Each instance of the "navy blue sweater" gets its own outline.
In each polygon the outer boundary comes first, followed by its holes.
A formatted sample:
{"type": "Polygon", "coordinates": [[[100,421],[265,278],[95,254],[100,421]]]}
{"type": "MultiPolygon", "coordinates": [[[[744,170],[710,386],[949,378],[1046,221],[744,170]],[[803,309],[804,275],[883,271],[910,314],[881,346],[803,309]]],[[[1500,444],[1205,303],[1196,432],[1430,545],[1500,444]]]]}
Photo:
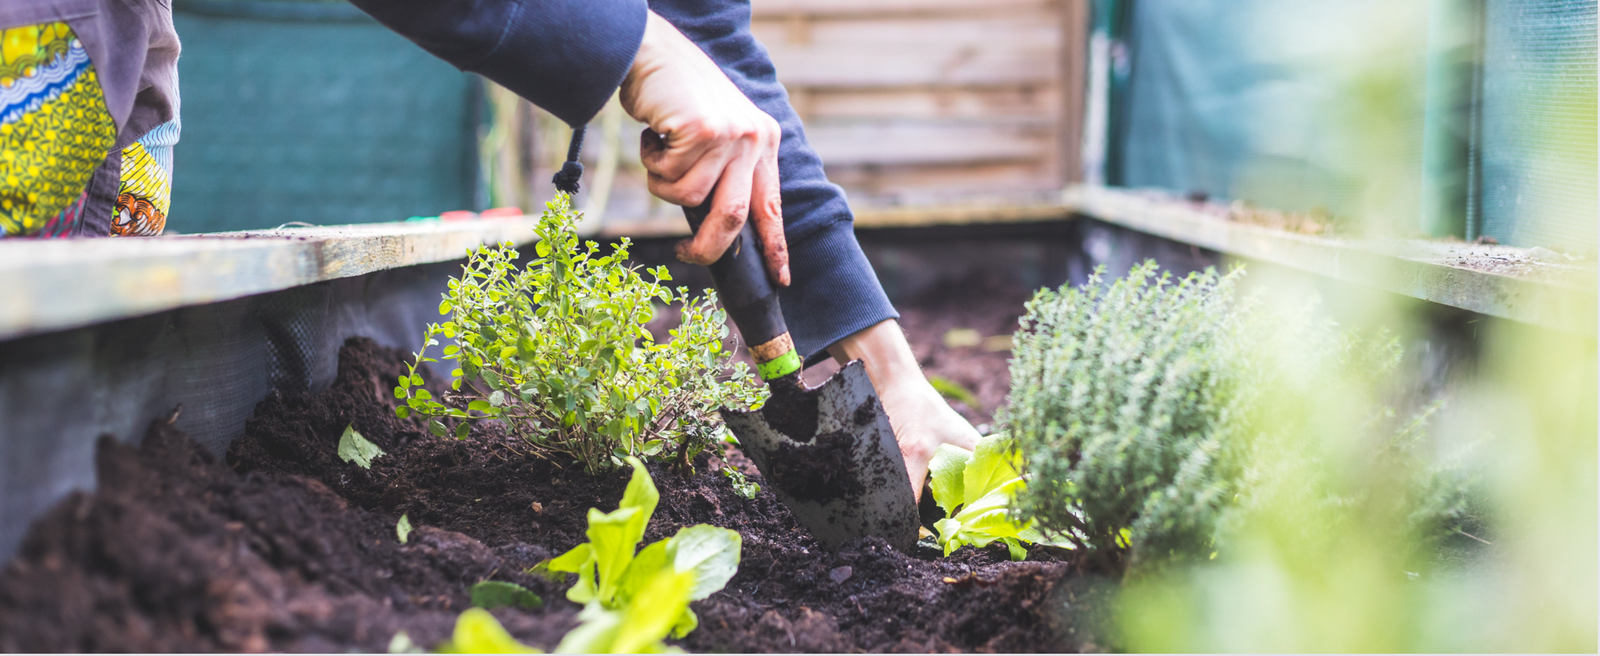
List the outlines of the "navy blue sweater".
{"type": "MultiPolygon", "coordinates": [[[[653,0],[647,5],[704,50],[754,103],[777,120],[783,132],[779,158],[785,231],[790,247],[792,285],[779,294],[785,317],[798,350],[812,363],[825,355],[823,351],[839,339],[886,319],[897,317],[852,232],[853,218],[842,189],[829,182],[765,50],[750,33],[751,8],[748,0],[653,0]]],[[[381,22],[459,68],[482,75],[530,100],[573,126],[584,125],[597,113],[625,77],[642,38],[647,17],[645,0],[351,0],[381,22]]]]}

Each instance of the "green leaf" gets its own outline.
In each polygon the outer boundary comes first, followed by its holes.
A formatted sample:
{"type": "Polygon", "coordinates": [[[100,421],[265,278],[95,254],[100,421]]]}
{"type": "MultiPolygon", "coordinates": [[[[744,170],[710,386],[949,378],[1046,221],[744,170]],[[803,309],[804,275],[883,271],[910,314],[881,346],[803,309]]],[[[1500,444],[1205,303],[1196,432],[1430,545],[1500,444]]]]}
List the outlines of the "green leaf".
{"type": "Polygon", "coordinates": [[[968,462],[963,475],[963,491],[964,503],[970,504],[1013,479],[1020,476],[1021,461],[1004,434],[997,433],[981,438],[968,462]]]}
{"type": "Polygon", "coordinates": [[[436,650],[441,653],[493,653],[497,654],[512,653],[542,653],[537,649],[523,644],[514,639],[489,612],[481,608],[469,608],[458,617],[451,639],[436,650]]]}
{"type": "Polygon", "coordinates": [[[737,571],[741,556],[742,536],[736,531],[701,524],[681,528],[668,542],[666,551],[676,571],[695,573],[695,584],[690,596],[691,600],[701,600],[724,587],[737,571]]]}
{"type": "Polygon", "coordinates": [[[463,421],[458,423],[455,429],[454,433],[457,440],[464,440],[470,435],[470,423],[463,421]]]}
{"type": "Polygon", "coordinates": [[[405,419],[409,417],[411,413],[411,407],[402,405],[395,408],[395,416],[400,419],[405,419]]]}
{"type": "Polygon", "coordinates": [[[598,603],[589,603],[578,615],[580,625],[567,633],[556,648],[556,653],[565,654],[586,654],[615,653],[612,648],[623,620],[623,613],[606,609],[598,603]]]}
{"type": "Polygon", "coordinates": [[[650,580],[623,611],[623,618],[612,643],[607,651],[614,653],[640,653],[659,650],[662,642],[682,620],[695,585],[695,575],[689,572],[662,571],[650,580]]]}
{"type": "Polygon", "coordinates": [[[396,524],[396,531],[399,543],[407,544],[409,536],[413,529],[407,515],[403,514],[396,524]]]}
{"type": "Polygon", "coordinates": [[[616,594],[618,582],[634,557],[634,551],[643,531],[634,528],[642,514],[638,507],[623,507],[610,513],[604,513],[596,509],[589,509],[586,534],[593,549],[598,583],[597,598],[605,602],[612,599],[616,594]]]}
{"type": "Polygon", "coordinates": [[[448,315],[451,311],[453,307],[449,300],[442,300],[438,308],[438,310],[440,315],[448,315]]]}
{"type": "Polygon", "coordinates": [[[336,454],[347,463],[352,462],[364,469],[370,469],[373,460],[384,455],[384,451],[375,444],[367,440],[349,424],[341,435],[336,454]]]}
{"type": "Polygon", "coordinates": [[[468,407],[469,410],[478,411],[486,411],[493,407],[491,403],[486,400],[479,399],[469,402],[468,407]]]}
{"type": "Polygon", "coordinates": [[[515,583],[501,581],[487,580],[475,584],[470,588],[471,605],[490,610],[503,607],[517,607],[527,609],[536,609],[542,607],[543,601],[538,595],[515,583]]]}
{"type": "Polygon", "coordinates": [[[431,419],[428,423],[428,429],[434,436],[443,437],[448,434],[448,430],[443,423],[436,419],[431,419]]]}
{"type": "Polygon", "coordinates": [[[929,464],[930,472],[930,486],[937,504],[944,509],[947,517],[966,502],[964,492],[964,482],[966,466],[974,453],[947,443],[939,446],[929,464]]]}

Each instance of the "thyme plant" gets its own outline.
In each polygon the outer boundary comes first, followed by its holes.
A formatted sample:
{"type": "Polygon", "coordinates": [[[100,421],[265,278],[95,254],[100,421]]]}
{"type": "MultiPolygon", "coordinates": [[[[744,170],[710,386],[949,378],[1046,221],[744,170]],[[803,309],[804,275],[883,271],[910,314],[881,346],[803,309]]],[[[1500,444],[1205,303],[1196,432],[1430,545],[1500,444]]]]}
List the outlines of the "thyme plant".
{"type": "Polygon", "coordinates": [[[537,228],[536,259],[519,267],[520,252],[509,243],[473,249],[460,277],[451,279],[438,311],[451,320],[427,326],[422,348],[394,391],[406,403],[395,410],[403,418],[413,413],[431,418],[429,428],[435,435],[465,438],[471,420],[497,419],[541,454],[571,456],[591,471],[619,466],[628,456],[675,457],[684,468],[725,430],[713,415],[720,405],[759,405],[764,392],[743,364],[732,363],[732,351],[723,346],[729,332],[712,290],[693,300],[685,288],[670,289],[660,284],[672,280],[665,266],[643,272],[627,263],[630,242],[625,239],[608,254],[595,241],[581,242],[574,229],[579,219],[566,195],[560,193],[548,204],[537,228]],[[443,357],[456,362],[449,391],[436,400],[423,386],[416,369],[426,362],[437,362],[426,353],[443,338],[454,342],[443,346],[443,357]],[[682,305],[681,324],[661,343],[646,327],[657,303],[682,305]]]}
{"type": "Polygon", "coordinates": [[[1300,531],[1359,532],[1363,521],[1380,515],[1418,547],[1471,521],[1466,481],[1451,464],[1434,462],[1427,454],[1427,424],[1440,402],[1397,395],[1393,377],[1402,355],[1396,338],[1341,329],[1301,311],[1270,310],[1236,294],[1242,268],[1222,276],[1212,269],[1175,281],[1149,261],[1107,286],[1099,269],[1083,287],[1041,291],[1030,303],[1015,338],[1011,393],[998,421],[1015,438],[1031,480],[1013,502],[1022,514],[1077,546],[1127,564],[1213,558],[1235,538],[1268,521],[1300,531]],[[1349,509],[1330,516],[1328,508],[1349,509]]]}
{"type": "Polygon", "coordinates": [[[1101,286],[1102,268],[1082,287],[1042,291],[1031,300],[1015,338],[1011,393],[999,419],[1002,427],[1016,438],[1032,478],[1026,492],[1016,500],[1022,512],[1086,548],[1113,553],[1127,551],[1133,543],[1158,552],[1208,552],[1218,513],[1235,495],[1244,435],[1236,420],[1244,402],[1232,368],[1235,347],[1228,328],[1234,317],[1231,293],[1239,272],[1224,276],[1210,270],[1173,283],[1169,274],[1157,275],[1154,262],[1146,262],[1109,286],[1101,286]]]}

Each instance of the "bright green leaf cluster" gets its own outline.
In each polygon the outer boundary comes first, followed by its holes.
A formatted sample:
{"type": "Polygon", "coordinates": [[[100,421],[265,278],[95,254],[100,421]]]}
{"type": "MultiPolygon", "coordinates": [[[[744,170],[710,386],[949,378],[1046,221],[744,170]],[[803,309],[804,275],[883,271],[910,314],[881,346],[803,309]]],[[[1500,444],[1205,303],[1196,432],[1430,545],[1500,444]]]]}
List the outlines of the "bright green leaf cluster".
{"type": "Polygon", "coordinates": [[[590,508],[586,534],[589,541],[541,565],[546,571],[578,573],[578,582],[566,593],[569,600],[595,607],[585,611],[600,625],[636,617],[652,626],[664,622],[662,636],[683,637],[699,624],[687,602],[702,599],[722,588],[737,570],[742,542],[738,532],[702,524],[682,528],[672,537],[638,548],[660,496],[642,462],[632,456],[626,460],[634,470],[618,509],[609,513],[590,508]],[[663,605],[676,596],[666,593],[680,584],[661,581],[687,574],[688,590],[679,603],[663,605]],[[657,597],[648,605],[641,603],[646,590],[657,597]],[[618,616],[604,615],[602,611],[622,613],[618,616]]]}
{"type": "Polygon", "coordinates": [[[627,263],[629,243],[626,239],[607,255],[595,241],[581,242],[574,229],[580,217],[570,209],[568,196],[559,193],[548,205],[537,229],[536,258],[525,267],[518,266],[519,252],[509,244],[473,249],[460,277],[452,279],[438,310],[451,320],[428,326],[423,347],[393,393],[406,402],[395,411],[402,418],[415,414],[429,418],[428,428],[434,435],[466,437],[470,420],[497,418],[540,451],[571,455],[593,471],[620,465],[625,456],[676,456],[684,466],[725,429],[713,419],[718,408],[727,405],[758,406],[765,390],[723,344],[729,332],[713,291],[692,300],[686,288],[668,289],[660,284],[671,279],[665,266],[648,271],[652,281],[627,263]],[[436,360],[425,353],[442,339],[455,341],[443,346],[443,357],[456,362],[450,391],[437,400],[422,386],[417,367],[436,360]],[[662,344],[646,327],[658,304],[681,304],[681,323],[662,344]]]}
{"type": "Polygon", "coordinates": [[[934,524],[939,542],[947,556],[962,546],[969,544],[981,548],[999,539],[1007,546],[1012,560],[1024,560],[1027,554],[1022,542],[1054,544],[1034,528],[1032,520],[1019,517],[1010,508],[1014,497],[1025,489],[1027,484],[1021,472],[1021,458],[1004,434],[994,434],[980,439],[974,452],[947,444],[940,446],[930,464],[930,484],[935,500],[947,516],[934,524]]]}
{"type": "MultiPolygon", "coordinates": [[[[663,642],[669,635],[680,639],[698,626],[698,620],[688,603],[703,599],[722,589],[737,571],[743,541],[736,531],[705,525],[684,526],[674,536],[638,548],[660,496],[642,461],[630,456],[625,460],[634,470],[618,509],[609,513],[590,508],[586,533],[589,541],[535,567],[534,573],[577,573],[578,581],[567,593],[568,599],[586,606],[579,615],[580,625],[565,635],[557,649],[557,653],[660,653],[677,651],[663,642]]],[[[460,615],[452,639],[440,647],[439,652],[522,653],[538,651],[517,641],[483,608],[472,608],[460,615]]],[[[482,581],[472,588],[474,606],[496,607],[508,605],[533,606],[543,602],[531,592],[508,582],[482,581]]],[[[397,634],[393,646],[410,647],[410,641],[397,634]]]]}

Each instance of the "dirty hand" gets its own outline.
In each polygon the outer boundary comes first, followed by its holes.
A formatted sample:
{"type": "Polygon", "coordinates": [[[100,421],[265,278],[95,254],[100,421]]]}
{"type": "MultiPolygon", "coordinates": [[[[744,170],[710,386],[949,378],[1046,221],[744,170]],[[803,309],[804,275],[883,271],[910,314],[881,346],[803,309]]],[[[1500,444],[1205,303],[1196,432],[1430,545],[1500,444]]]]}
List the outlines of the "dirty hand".
{"type": "Polygon", "coordinates": [[[828,349],[838,361],[862,360],[887,414],[903,456],[915,497],[920,500],[934,452],[942,444],[952,444],[968,450],[974,449],[980,436],[976,429],[949,405],[924,376],[896,320],[889,319],[853,334],[828,349]]]}
{"type": "Polygon", "coordinates": [[[687,207],[699,206],[711,195],[712,208],[695,236],[678,244],[677,257],[686,262],[709,265],[718,259],[750,218],[762,243],[769,277],[783,287],[791,282],[783,228],[777,160],[781,131],[776,121],[753,104],[703,51],[669,23],[651,11],[637,56],[620,89],[620,102],[629,115],[649,126],[641,136],[641,159],[647,171],[649,192],[667,201],[687,207]]]}

